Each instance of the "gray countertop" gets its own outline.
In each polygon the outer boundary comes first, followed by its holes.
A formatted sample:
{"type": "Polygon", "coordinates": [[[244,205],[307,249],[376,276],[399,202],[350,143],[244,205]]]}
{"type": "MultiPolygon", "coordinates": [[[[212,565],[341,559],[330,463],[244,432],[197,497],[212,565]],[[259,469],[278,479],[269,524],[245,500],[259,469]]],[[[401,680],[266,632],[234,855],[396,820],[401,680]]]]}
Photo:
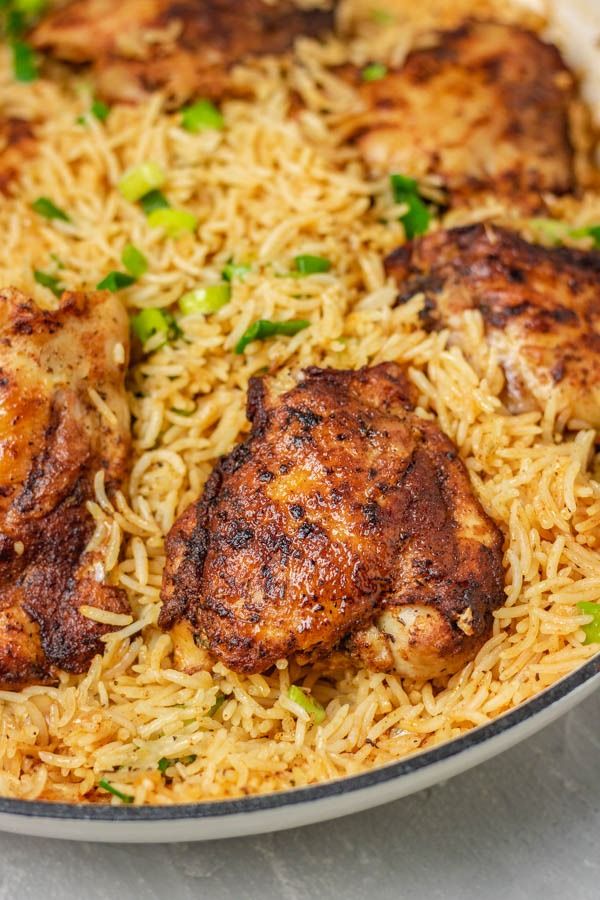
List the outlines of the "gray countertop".
{"type": "Polygon", "coordinates": [[[525,743],[453,780],[387,806],[340,820],[277,834],[203,844],[141,846],[78,844],[0,834],[0,900],[154,900],[244,898],[298,900],[305,898],[357,900],[384,898],[426,900],[593,900],[600,897],[600,695],[599,691],[577,709],[525,743]]]}

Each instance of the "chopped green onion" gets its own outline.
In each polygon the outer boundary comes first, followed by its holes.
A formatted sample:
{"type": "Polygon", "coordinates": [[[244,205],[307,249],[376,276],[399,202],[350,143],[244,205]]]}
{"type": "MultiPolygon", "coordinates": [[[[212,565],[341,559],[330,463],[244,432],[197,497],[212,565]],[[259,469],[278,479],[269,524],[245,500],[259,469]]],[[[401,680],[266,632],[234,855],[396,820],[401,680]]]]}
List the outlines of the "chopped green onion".
{"type": "Polygon", "coordinates": [[[222,276],[226,281],[230,282],[237,278],[240,280],[244,279],[245,275],[251,271],[251,266],[243,263],[235,263],[231,260],[226,263],[222,271],[222,276]]]}
{"type": "Polygon", "coordinates": [[[374,9],[371,13],[371,20],[377,24],[382,25],[388,25],[393,23],[395,20],[395,16],[386,10],[380,9],[374,9]]]}
{"type": "Polygon", "coordinates": [[[288,698],[304,709],[310,716],[316,725],[322,724],[326,717],[326,712],[322,705],[316,700],[308,695],[303,689],[296,685],[290,685],[288,692],[288,698]]]}
{"type": "Polygon", "coordinates": [[[400,217],[405,230],[406,236],[409,240],[418,235],[426,233],[431,217],[429,210],[423,201],[415,194],[407,194],[404,201],[408,206],[408,211],[404,215],[400,217]]]}
{"type": "Polygon", "coordinates": [[[78,116],[76,121],[80,124],[86,124],[89,114],[93,116],[100,122],[104,122],[107,118],[110,112],[110,107],[102,101],[98,100],[94,100],[91,105],[90,109],[90,113],[78,116]]]}
{"type": "Polygon", "coordinates": [[[36,80],[38,76],[36,58],[32,49],[26,43],[16,40],[12,42],[13,65],[14,76],[16,80],[23,83],[28,83],[36,80]]]}
{"type": "Polygon", "coordinates": [[[586,226],[577,228],[570,231],[570,236],[575,238],[586,237],[592,237],[595,247],[600,247],[600,225],[593,225],[591,226],[586,226]]]}
{"type": "Polygon", "coordinates": [[[164,310],[153,308],[145,308],[133,317],[131,323],[133,331],[140,341],[144,344],[154,335],[158,333],[163,333],[165,337],[165,342],[170,338],[176,336],[177,332],[177,327],[172,315],[164,310]]]}
{"type": "Polygon", "coordinates": [[[110,112],[110,108],[107,104],[100,100],[94,100],[91,106],[91,112],[94,117],[103,123],[106,120],[110,112]]]}
{"type": "Polygon", "coordinates": [[[170,208],[170,204],[162,192],[158,190],[152,190],[143,196],[140,200],[140,204],[145,215],[148,216],[157,209],[166,209],[170,208]]]}
{"type": "Polygon", "coordinates": [[[51,290],[54,295],[59,298],[62,297],[63,289],[59,282],[59,278],[55,276],[40,270],[34,270],[34,278],[37,283],[51,290]]]}
{"type": "Polygon", "coordinates": [[[408,206],[407,212],[399,218],[404,227],[407,239],[411,239],[417,235],[423,234],[427,231],[431,217],[430,211],[418,194],[418,184],[415,179],[399,174],[393,174],[389,176],[395,203],[408,206]]]}
{"type": "Polygon", "coordinates": [[[96,285],[97,290],[107,290],[113,292],[115,292],[130,286],[135,283],[136,279],[132,275],[117,271],[112,271],[96,285]]]}
{"type": "Polygon", "coordinates": [[[386,76],[388,69],[386,65],[381,63],[373,63],[364,67],[361,74],[363,82],[372,82],[380,80],[386,76]]]}
{"type": "Polygon", "coordinates": [[[12,5],[18,11],[26,15],[32,16],[36,16],[43,12],[47,4],[47,0],[13,0],[12,5]]]}
{"type": "Polygon", "coordinates": [[[573,228],[563,222],[547,218],[540,217],[529,219],[528,223],[532,228],[540,233],[548,240],[555,244],[559,244],[563,242],[565,238],[577,238],[592,237],[595,247],[600,247],[600,225],[593,225],[573,228]]]}
{"type": "Polygon", "coordinates": [[[218,711],[227,699],[227,695],[220,691],[219,690],[216,696],[215,702],[211,708],[207,712],[207,717],[214,717],[218,711]]]}
{"type": "Polygon", "coordinates": [[[195,133],[206,129],[221,130],[224,126],[224,117],[217,107],[210,101],[206,99],[202,99],[182,109],[181,117],[181,124],[183,128],[190,132],[195,133]]]}
{"type": "Polygon", "coordinates": [[[32,204],[32,209],[40,215],[50,220],[57,219],[65,222],[69,222],[72,220],[64,211],[58,207],[47,197],[38,197],[32,204]]]}
{"type": "Polygon", "coordinates": [[[528,224],[548,240],[557,244],[561,243],[569,234],[569,226],[564,223],[548,218],[539,217],[528,220],[528,224]]]}
{"type": "Polygon", "coordinates": [[[148,263],[146,258],[142,252],[132,244],[127,244],[123,250],[121,260],[125,268],[134,278],[138,278],[144,275],[148,268],[148,263]]]}
{"type": "Polygon", "coordinates": [[[242,354],[250,343],[257,340],[264,340],[270,337],[278,335],[294,335],[309,326],[310,322],[306,320],[290,320],[282,322],[276,322],[260,319],[249,326],[235,346],[235,353],[242,354]]]}
{"type": "Polygon", "coordinates": [[[160,773],[164,775],[166,771],[173,763],[171,760],[165,757],[159,759],[157,767],[160,773]]]}
{"type": "Polygon", "coordinates": [[[578,609],[586,615],[593,616],[592,621],[588,624],[582,627],[586,637],[585,644],[596,643],[600,643],[600,604],[586,601],[577,602],[578,609]]]}
{"type": "Polygon", "coordinates": [[[184,294],[179,300],[179,308],[184,315],[189,315],[195,313],[199,313],[208,314],[216,312],[229,302],[231,295],[231,288],[229,284],[223,283],[195,289],[184,294]]]}
{"type": "Polygon", "coordinates": [[[8,9],[6,13],[5,30],[6,34],[9,39],[17,40],[22,37],[27,29],[26,19],[24,15],[21,11],[13,9],[8,9]]]}
{"type": "Polygon", "coordinates": [[[192,416],[195,411],[195,406],[193,409],[189,410],[173,407],[172,407],[170,411],[175,414],[180,415],[178,416],[188,417],[192,416]]]}
{"type": "Polygon", "coordinates": [[[194,762],[197,758],[197,754],[191,754],[184,757],[171,759],[164,757],[159,759],[157,767],[161,774],[165,774],[168,768],[179,762],[183,763],[184,765],[188,765],[194,762]]]}
{"type": "Polygon", "coordinates": [[[327,258],[316,256],[306,254],[294,257],[294,263],[297,272],[303,275],[322,273],[328,272],[331,267],[331,263],[327,258]]]}
{"type": "Polygon", "coordinates": [[[139,200],[151,191],[159,188],[165,183],[166,177],[164,172],[160,165],[155,162],[150,161],[141,164],[128,171],[119,181],[118,186],[119,190],[124,198],[132,203],[139,200]]]}
{"type": "Polygon", "coordinates": [[[123,802],[129,804],[134,802],[134,796],[126,794],[116,788],[112,785],[105,779],[100,779],[98,784],[101,788],[120,799],[123,802]]]}
{"type": "Polygon", "coordinates": [[[148,215],[148,224],[152,227],[162,228],[167,236],[172,237],[176,237],[185,232],[193,232],[197,225],[197,217],[188,211],[184,210],[161,208],[163,209],[156,209],[148,215]]]}
{"type": "Polygon", "coordinates": [[[400,174],[390,174],[390,180],[395,202],[399,203],[404,201],[404,196],[407,192],[412,193],[418,193],[418,182],[413,178],[400,174]]]}

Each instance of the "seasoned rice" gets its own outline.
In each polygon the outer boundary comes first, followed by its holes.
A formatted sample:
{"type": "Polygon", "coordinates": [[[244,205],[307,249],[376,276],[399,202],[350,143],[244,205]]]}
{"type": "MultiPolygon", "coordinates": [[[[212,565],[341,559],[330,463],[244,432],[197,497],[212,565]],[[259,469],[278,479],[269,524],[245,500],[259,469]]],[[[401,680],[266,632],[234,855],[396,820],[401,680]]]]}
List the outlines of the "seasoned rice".
{"type": "MultiPolygon", "coordinates": [[[[244,281],[234,281],[231,302],[212,316],[193,315],[182,321],[183,337],[160,348],[156,337],[130,371],[129,398],[133,421],[133,458],[128,492],[108,497],[99,473],[89,510],[97,526],[91,545],[102,551],[101,575],[128,591],[131,618],[83,608],[83,614],[120,627],[104,638],[106,649],[84,676],[61,675],[59,685],[0,692],[0,793],[8,796],[69,802],[107,802],[111,797],[97,786],[102,777],[140,804],[188,802],[279,790],[357,773],[452,739],[523,702],[591,658],[598,646],[585,644],[577,600],[600,601],[600,484],[594,477],[595,433],[576,427],[565,436],[552,400],[545,411],[508,416],[499,402],[504,376],[485,340],[480,314],[466,313],[463,351],[451,345],[446,332],[427,334],[420,326],[421,295],[394,309],[395,287],[385,279],[381,258],[404,239],[386,183],[369,181],[353,148],[338,143],[338,129],[356,97],[325,65],[405,54],[420,26],[460,18],[467,9],[492,10],[493,4],[439,2],[426,4],[420,20],[379,29],[367,16],[359,36],[345,48],[335,40],[322,49],[300,40],[295,65],[265,60],[237,75],[256,92],[256,100],[224,102],[225,130],[192,135],[180,128],[178,115],[162,113],[159,95],[139,107],[114,106],[106,122],[76,120],[89,109],[91,92],[82,79],[14,84],[6,50],[0,52],[0,105],[4,112],[36,120],[40,153],[25,163],[15,196],[0,203],[2,284],[18,286],[49,307],[53,295],[33,281],[33,272],[61,259],[60,280],[69,289],[92,287],[119,264],[123,246],[132,242],[149,258],[149,272],[121,295],[131,309],[169,306],[190,288],[216,282],[230,257],[253,266],[244,281]],[[419,682],[354,668],[340,657],[308,668],[282,660],[269,675],[240,676],[213,662],[179,629],[167,635],[157,628],[165,535],[179,513],[198,496],[214,462],[248,430],[244,409],[248,378],[268,368],[278,372],[313,365],[354,368],[387,360],[405,363],[419,394],[418,414],[435,418],[459,448],[480,499],[505,532],[506,604],[495,615],[494,633],[472,662],[444,683],[419,682]],[[174,206],[191,210],[201,222],[197,234],[165,240],[115,188],[126,168],[151,158],[169,173],[165,190],[174,206]],[[257,318],[308,318],[311,327],[293,337],[252,344],[241,357],[232,350],[245,329],[257,318]],[[286,695],[291,682],[306,687],[326,707],[327,719],[319,727],[286,695]],[[299,280],[288,275],[294,256],[305,252],[330,258],[332,271],[299,280]],[[69,213],[73,223],[48,222],[31,211],[31,201],[45,195],[69,213]]],[[[600,222],[600,198],[556,201],[554,215],[578,226],[600,222]]],[[[495,220],[529,231],[513,210],[495,205],[447,215],[448,223],[495,220]]],[[[96,391],[92,399],[106,418],[114,415],[96,391]]]]}

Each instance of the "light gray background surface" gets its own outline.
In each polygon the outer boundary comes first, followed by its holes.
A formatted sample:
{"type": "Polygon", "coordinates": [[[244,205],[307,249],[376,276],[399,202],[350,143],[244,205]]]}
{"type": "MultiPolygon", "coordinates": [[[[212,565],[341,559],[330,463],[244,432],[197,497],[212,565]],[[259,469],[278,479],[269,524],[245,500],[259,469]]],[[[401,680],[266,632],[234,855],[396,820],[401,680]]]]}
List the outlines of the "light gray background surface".
{"type": "Polygon", "coordinates": [[[68,843],[0,833],[0,900],[205,900],[280,900],[378,900],[382,898],[429,900],[600,900],[600,690],[575,710],[533,738],[489,762],[446,783],[381,808],[333,822],[277,834],[201,844],[139,846],[68,843]]]}

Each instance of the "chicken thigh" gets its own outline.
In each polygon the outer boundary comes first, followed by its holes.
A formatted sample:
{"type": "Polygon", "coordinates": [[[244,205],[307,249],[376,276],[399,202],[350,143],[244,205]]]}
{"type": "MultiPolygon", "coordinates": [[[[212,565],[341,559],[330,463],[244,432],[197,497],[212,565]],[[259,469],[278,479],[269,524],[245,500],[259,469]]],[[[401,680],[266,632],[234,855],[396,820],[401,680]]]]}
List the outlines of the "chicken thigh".
{"type": "Polygon", "coordinates": [[[432,45],[412,51],[400,68],[389,71],[383,78],[360,83],[358,88],[365,108],[351,117],[346,126],[348,135],[355,139],[368,168],[376,175],[398,172],[418,179],[435,175],[447,193],[451,204],[480,203],[482,194],[493,194],[527,209],[538,208],[542,192],[563,194],[575,188],[574,156],[570,138],[569,109],[575,95],[573,79],[556,48],[541,41],[534,33],[518,27],[490,22],[469,22],[452,31],[438,33],[432,45]]]}
{"type": "Polygon", "coordinates": [[[225,94],[238,92],[230,77],[231,67],[254,56],[282,54],[290,50],[296,37],[302,35],[317,36],[330,30],[333,24],[333,15],[323,8],[301,9],[290,0],[281,0],[276,4],[256,0],[107,0],[74,0],[43,18],[31,36],[33,45],[64,61],[93,64],[98,94],[109,101],[140,101],[154,90],[164,90],[171,104],[177,106],[193,96],[219,98],[225,94]]]}
{"type": "Polygon", "coordinates": [[[600,253],[561,247],[549,248],[527,242],[516,233],[503,228],[475,225],[445,231],[441,230],[400,247],[386,258],[386,270],[397,281],[400,291],[397,302],[403,302],[421,292],[425,297],[424,321],[431,327],[449,328],[458,343],[464,330],[463,313],[469,309],[478,309],[482,314],[488,339],[494,348],[505,372],[508,407],[515,412],[544,408],[553,393],[557,395],[557,409],[564,420],[573,419],[593,427],[600,427],[600,253]]]}
{"type": "Polygon", "coordinates": [[[247,412],[253,426],[250,437],[219,462],[206,485],[203,496],[183,513],[168,536],[160,622],[165,629],[186,618],[201,644],[237,672],[263,672],[281,658],[294,654],[317,658],[342,645],[370,667],[428,678],[456,670],[490,634],[493,610],[503,602],[502,535],[478,502],[456,448],[435,424],[412,413],[411,389],[400,366],[390,363],[356,371],[308,369],[295,388],[277,396],[268,378],[251,380],[247,412]]]}
{"type": "Polygon", "coordinates": [[[81,614],[80,607],[86,605],[113,612],[129,613],[125,592],[104,583],[102,563],[85,548],[95,528],[85,503],[94,497],[94,474],[103,469],[108,492],[121,485],[126,472],[129,443],[129,414],[123,384],[128,352],[128,318],[119,301],[109,294],[64,293],[57,311],[43,311],[18,290],[0,290],[0,686],[10,688],[55,681],[57,667],[76,673],[84,671],[95,654],[103,649],[100,637],[111,629],[81,614]]]}

